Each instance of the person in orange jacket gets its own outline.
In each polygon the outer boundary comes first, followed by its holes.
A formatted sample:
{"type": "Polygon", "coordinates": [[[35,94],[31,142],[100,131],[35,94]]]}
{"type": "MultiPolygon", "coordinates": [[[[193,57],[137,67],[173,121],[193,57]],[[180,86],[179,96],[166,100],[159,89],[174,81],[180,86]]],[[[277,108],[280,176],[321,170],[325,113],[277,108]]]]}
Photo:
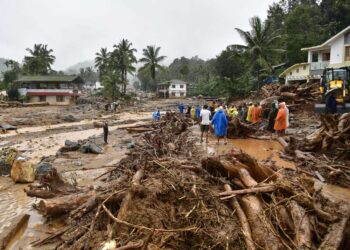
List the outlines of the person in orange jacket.
{"type": "Polygon", "coordinates": [[[287,129],[287,115],[285,107],[285,104],[281,103],[279,105],[279,110],[277,116],[275,120],[274,129],[279,136],[282,136],[285,132],[286,127],[287,129]]]}
{"type": "Polygon", "coordinates": [[[260,122],[260,117],[262,108],[261,107],[258,103],[255,103],[252,111],[252,123],[255,123],[260,122]]]}

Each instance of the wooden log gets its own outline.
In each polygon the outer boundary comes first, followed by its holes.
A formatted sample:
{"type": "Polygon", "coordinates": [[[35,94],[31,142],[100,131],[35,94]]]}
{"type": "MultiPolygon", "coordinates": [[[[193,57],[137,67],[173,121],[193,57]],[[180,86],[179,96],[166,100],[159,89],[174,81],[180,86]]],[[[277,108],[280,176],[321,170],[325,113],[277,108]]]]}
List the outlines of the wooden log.
{"type": "Polygon", "coordinates": [[[344,235],[347,227],[348,221],[348,216],[344,218],[342,218],[339,222],[332,224],[332,225],[329,229],[329,230],[328,234],[324,237],[323,241],[318,249],[321,250],[335,249],[339,249],[339,248],[341,244],[344,239],[344,235]]]}
{"type": "MultiPolygon", "coordinates": [[[[241,198],[241,202],[242,208],[246,215],[250,224],[252,232],[252,237],[255,243],[260,247],[264,249],[285,249],[280,239],[274,234],[274,230],[272,226],[270,221],[266,220],[266,218],[263,214],[264,209],[262,201],[254,195],[248,195],[241,198]]],[[[244,181],[241,179],[242,182],[249,187],[254,187],[257,182],[251,177],[246,176],[244,181]]],[[[250,174],[243,171],[244,174],[248,175],[250,174]]]]}
{"type": "Polygon", "coordinates": [[[239,190],[227,191],[219,193],[219,195],[224,196],[230,195],[228,197],[224,197],[220,199],[225,199],[230,198],[236,195],[241,194],[255,193],[259,193],[272,192],[276,190],[276,186],[274,185],[264,185],[266,186],[256,187],[245,189],[239,190]]]}
{"type": "Polygon", "coordinates": [[[117,218],[124,221],[127,215],[127,212],[129,209],[130,204],[131,206],[132,200],[135,194],[135,190],[140,184],[140,182],[144,175],[144,171],[143,169],[139,169],[135,174],[132,179],[131,186],[125,197],[122,202],[119,210],[117,218]]]}
{"type": "Polygon", "coordinates": [[[294,99],[298,96],[297,95],[296,93],[286,92],[281,92],[280,95],[282,97],[293,99],[294,99]]]}
{"type": "Polygon", "coordinates": [[[247,217],[251,228],[253,241],[260,247],[258,248],[275,250],[278,249],[285,249],[285,247],[282,243],[280,239],[275,235],[274,230],[272,226],[270,221],[266,220],[263,214],[264,209],[262,203],[260,199],[254,195],[248,195],[243,197],[242,197],[240,202],[241,206],[247,217]]]}
{"type": "Polygon", "coordinates": [[[278,137],[277,140],[282,146],[284,148],[285,148],[289,145],[288,144],[284,139],[283,137],[278,137]]]}
{"type": "Polygon", "coordinates": [[[61,196],[56,198],[44,200],[41,200],[37,206],[38,210],[45,215],[57,215],[66,213],[73,210],[77,208],[84,203],[92,196],[94,195],[93,191],[88,193],[82,193],[69,195],[61,196]]]}
{"type": "Polygon", "coordinates": [[[312,243],[312,237],[311,224],[308,216],[305,209],[300,206],[296,201],[292,200],[290,202],[290,211],[291,215],[294,225],[294,229],[295,233],[294,242],[298,249],[311,249],[312,243]]]}
{"type": "Polygon", "coordinates": [[[7,249],[7,247],[11,240],[22,227],[27,223],[30,216],[27,214],[23,214],[19,215],[13,219],[11,219],[11,223],[10,226],[6,227],[0,235],[0,250],[7,249]]]}
{"type": "MultiPolygon", "coordinates": [[[[242,228],[242,232],[245,240],[247,250],[254,250],[256,249],[252,238],[251,229],[249,223],[245,214],[235,197],[232,197],[230,201],[232,208],[235,209],[237,216],[240,222],[242,228]]],[[[224,187],[226,191],[232,191],[232,190],[230,186],[231,185],[225,184],[224,187]]]]}

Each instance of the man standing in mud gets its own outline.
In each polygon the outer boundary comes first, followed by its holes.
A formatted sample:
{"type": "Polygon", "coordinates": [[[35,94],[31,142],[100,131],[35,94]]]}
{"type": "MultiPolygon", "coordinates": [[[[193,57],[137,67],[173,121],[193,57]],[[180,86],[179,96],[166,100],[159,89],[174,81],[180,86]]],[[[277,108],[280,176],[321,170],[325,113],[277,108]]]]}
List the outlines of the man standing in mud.
{"type": "Polygon", "coordinates": [[[104,143],[107,144],[108,144],[108,135],[109,131],[108,129],[108,125],[107,121],[105,121],[103,127],[104,139],[104,143]]]}
{"type": "Polygon", "coordinates": [[[200,141],[202,144],[203,140],[203,135],[205,132],[206,136],[206,143],[209,143],[208,135],[210,122],[210,116],[211,114],[209,110],[208,109],[208,105],[204,105],[204,106],[200,113],[200,119],[201,139],[200,141]]]}

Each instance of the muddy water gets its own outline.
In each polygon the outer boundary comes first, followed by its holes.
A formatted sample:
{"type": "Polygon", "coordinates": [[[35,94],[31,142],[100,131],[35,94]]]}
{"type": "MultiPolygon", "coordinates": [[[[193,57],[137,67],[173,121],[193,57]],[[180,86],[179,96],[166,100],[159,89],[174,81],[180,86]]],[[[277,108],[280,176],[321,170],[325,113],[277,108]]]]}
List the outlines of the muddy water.
{"type": "Polygon", "coordinates": [[[127,112],[118,115],[112,114],[114,115],[107,115],[100,117],[102,118],[94,119],[88,119],[77,122],[63,123],[51,125],[38,126],[32,127],[26,127],[17,129],[17,131],[9,131],[5,134],[0,134],[0,138],[3,138],[16,135],[16,134],[31,133],[42,132],[51,129],[68,128],[85,125],[93,124],[94,122],[106,119],[115,118],[116,121],[121,121],[131,119],[139,119],[137,120],[149,118],[151,119],[151,116],[149,112],[138,112],[130,113],[132,112],[127,112]]]}
{"type": "Polygon", "coordinates": [[[42,234],[38,231],[43,222],[43,217],[33,210],[32,205],[35,200],[29,197],[25,194],[23,190],[26,186],[25,184],[14,184],[10,178],[6,177],[0,177],[0,232],[4,231],[4,228],[10,225],[12,219],[22,214],[29,214],[30,216],[28,223],[19,231],[15,238],[19,239],[13,241],[10,245],[12,246],[6,249],[18,249],[21,247],[24,249],[30,249],[28,245],[30,240],[31,241],[42,234]],[[37,232],[34,236],[33,232],[37,232]]]}
{"type": "Polygon", "coordinates": [[[284,160],[279,157],[279,152],[283,149],[279,142],[272,140],[245,139],[227,139],[227,145],[224,145],[222,140],[219,145],[216,144],[216,140],[212,137],[209,144],[203,144],[203,146],[207,152],[210,156],[214,155],[216,156],[229,153],[231,151],[235,148],[238,148],[258,160],[265,160],[270,159],[275,162],[275,166],[282,168],[290,168],[294,169],[295,165],[292,163],[284,160]]]}

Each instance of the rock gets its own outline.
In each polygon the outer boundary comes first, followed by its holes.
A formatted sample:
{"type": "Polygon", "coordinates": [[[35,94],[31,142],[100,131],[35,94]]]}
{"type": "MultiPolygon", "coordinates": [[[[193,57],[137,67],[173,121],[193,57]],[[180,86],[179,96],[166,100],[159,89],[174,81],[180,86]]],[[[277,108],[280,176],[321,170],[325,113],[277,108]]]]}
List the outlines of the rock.
{"type": "Polygon", "coordinates": [[[169,150],[174,151],[176,148],[175,144],[173,143],[168,143],[167,145],[169,150]]]}
{"type": "Polygon", "coordinates": [[[77,142],[69,141],[71,140],[66,140],[65,143],[65,147],[69,148],[71,151],[74,151],[79,149],[81,145],[77,142]]]}
{"type": "Polygon", "coordinates": [[[52,172],[54,168],[50,163],[46,162],[41,162],[36,166],[35,171],[36,179],[38,179],[43,175],[45,175],[52,172]]]}
{"type": "Polygon", "coordinates": [[[2,124],[1,126],[0,124],[1,129],[6,130],[17,130],[17,127],[15,126],[13,126],[9,124],[2,124]]]}
{"type": "Polygon", "coordinates": [[[83,153],[89,153],[102,154],[104,153],[102,148],[96,144],[92,142],[87,142],[80,147],[80,151],[83,153]]]}
{"type": "Polygon", "coordinates": [[[70,114],[63,117],[63,119],[64,121],[69,122],[73,122],[77,120],[73,115],[70,114]]]}
{"type": "Polygon", "coordinates": [[[20,154],[18,150],[13,148],[10,148],[8,152],[7,151],[7,155],[6,158],[5,163],[12,166],[12,164],[13,164],[15,160],[20,154]]]}
{"type": "Polygon", "coordinates": [[[11,176],[12,180],[16,183],[30,183],[34,181],[35,179],[35,170],[32,164],[28,161],[26,160],[18,159],[14,161],[14,162],[11,169],[11,176]]]}
{"type": "Polygon", "coordinates": [[[11,165],[7,164],[5,160],[4,159],[0,159],[0,176],[5,175],[9,175],[11,170],[11,165]]]}

